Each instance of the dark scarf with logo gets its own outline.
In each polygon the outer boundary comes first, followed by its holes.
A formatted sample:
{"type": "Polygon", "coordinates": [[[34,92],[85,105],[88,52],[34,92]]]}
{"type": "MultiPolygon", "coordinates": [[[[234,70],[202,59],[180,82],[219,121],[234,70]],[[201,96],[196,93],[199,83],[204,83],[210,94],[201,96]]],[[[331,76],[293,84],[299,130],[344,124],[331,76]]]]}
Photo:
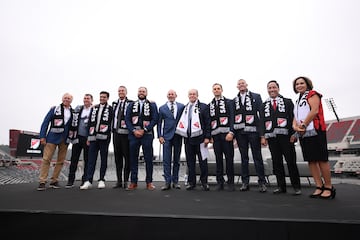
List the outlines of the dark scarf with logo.
{"type": "Polygon", "coordinates": [[[79,127],[80,117],[84,108],[84,106],[82,105],[75,108],[72,115],[72,122],[69,128],[69,132],[68,137],[66,142],[69,143],[75,144],[79,142],[78,135],[78,131],[79,127]]]}
{"type": "Polygon", "coordinates": [[[270,98],[269,98],[265,101],[264,106],[264,128],[265,138],[269,138],[274,137],[279,134],[282,135],[288,135],[289,133],[289,125],[291,128],[292,120],[293,119],[288,119],[288,113],[284,102],[284,98],[280,95],[276,98],[277,106],[275,111],[272,106],[273,100],[274,99],[270,98]]]}
{"type": "Polygon", "coordinates": [[[235,113],[234,130],[243,129],[245,130],[243,131],[256,132],[257,112],[253,107],[253,102],[254,100],[252,96],[251,92],[247,92],[245,96],[244,105],[241,102],[241,98],[240,93],[234,98],[235,108],[235,113]]]}
{"type": "Polygon", "coordinates": [[[220,98],[218,101],[218,106],[216,103],[215,97],[209,105],[211,122],[211,135],[216,135],[220,133],[228,133],[230,130],[230,125],[229,120],[228,111],[226,103],[227,102],[225,98],[220,98]]]}
{"type": "Polygon", "coordinates": [[[97,139],[101,140],[105,140],[109,138],[108,137],[112,136],[110,135],[111,131],[112,115],[112,107],[108,104],[106,103],[101,114],[101,115],[100,119],[96,119],[98,118],[98,112],[100,109],[100,104],[95,105],[92,109],[90,116],[89,123],[89,134],[88,139],[89,141],[93,141],[97,139]],[[99,128],[97,131],[96,127],[99,120],[99,128]]]}
{"type": "Polygon", "coordinates": [[[146,99],[145,98],[143,105],[143,111],[140,110],[140,100],[135,100],[131,110],[131,115],[132,123],[135,127],[141,128],[145,128],[149,125],[152,118],[152,110],[150,106],[150,101],[146,99]]]}
{"type": "Polygon", "coordinates": [[[124,101],[124,105],[121,114],[121,116],[116,116],[121,118],[119,120],[116,118],[115,117],[115,112],[118,107],[119,107],[118,114],[119,114],[121,106],[117,106],[120,104],[121,100],[119,98],[118,100],[113,102],[112,104],[113,112],[114,110],[114,115],[113,128],[115,125],[115,121],[117,121],[117,124],[116,129],[113,130],[120,134],[128,134],[129,132],[127,127],[125,121],[126,110],[128,106],[131,102],[134,102],[126,97],[123,101],[124,101]]]}
{"type": "MultiPolygon", "coordinates": [[[[65,128],[64,109],[64,107],[62,103],[54,108],[54,114],[51,123],[50,132],[56,133],[60,133],[64,132],[65,128]]],[[[70,108],[70,112],[72,112],[71,106],[70,108]]]]}

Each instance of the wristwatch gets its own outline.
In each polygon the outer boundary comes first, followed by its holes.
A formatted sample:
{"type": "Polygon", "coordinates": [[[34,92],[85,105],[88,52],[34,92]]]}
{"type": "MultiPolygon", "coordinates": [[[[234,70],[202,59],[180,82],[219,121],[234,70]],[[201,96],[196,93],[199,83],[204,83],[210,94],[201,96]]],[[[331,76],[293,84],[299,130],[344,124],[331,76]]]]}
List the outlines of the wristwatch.
{"type": "Polygon", "coordinates": [[[300,127],[301,125],[301,129],[302,128],[306,129],[307,126],[305,125],[307,124],[301,123],[300,127]]]}

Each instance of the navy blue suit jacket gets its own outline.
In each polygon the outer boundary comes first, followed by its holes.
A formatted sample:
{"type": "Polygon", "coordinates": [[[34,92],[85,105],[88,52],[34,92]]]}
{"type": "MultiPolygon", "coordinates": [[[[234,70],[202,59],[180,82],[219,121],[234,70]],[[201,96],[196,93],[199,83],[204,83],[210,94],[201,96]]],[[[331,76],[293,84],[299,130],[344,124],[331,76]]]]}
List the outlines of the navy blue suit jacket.
{"type": "Polygon", "coordinates": [[[64,131],[61,133],[56,133],[49,131],[50,122],[53,120],[55,107],[52,107],[47,114],[44,119],[41,126],[40,133],[40,138],[46,138],[46,142],[54,144],[60,144],[63,140],[65,143],[68,136],[69,130],[70,125],[72,121],[72,109],[70,109],[71,115],[70,119],[68,121],[65,125],[64,127],[64,131]]]}
{"type": "MultiPolygon", "coordinates": [[[[131,115],[133,106],[135,102],[131,102],[128,106],[126,110],[125,120],[127,128],[128,128],[129,132],[129,138],[132,137],[134,138],[135,137],[133,133],[134,129],[135,131],[135,126],[132,122],[132,118],[131,115]]],[[[157,106],[155,102],[150,102],[150,106],[152,114],[152,117],[150,123],[146,128],[147,129],[147,133],[151,132],[153,135],[153,129],[156,125],[158,122],[158,111],[157,106]]],[[[141,121],[141,119],[138,120],[141,121]]]]}
{"type": "MultiPolygon", "coordinates": [[[[255,118],[255,123],[257,132],[259,132],[261,131],[261,127],[260,116],[262,105],[262,99],[260,94],[249,91],[250,96],[251,94],[252,100],[252,105],[256,113],[255,118]]],[[[235,101],[233,101],[233,104],[235,110],[235,101]]],[[[243,129],[240,131],[243,132],[243,129]]]]}
{"type": "Polygon", "coordinates": [[[180,118],[185,105],[181,103],[176,102],[177,110],[176,118],[174,118],[173,113],[172,115],[171,111],[166,103],[159,108],[159,117],[158,121],[157,130],[158,138],[162,137],[166,140],[171,140],[175,134],[176,126],[180,118]]]}

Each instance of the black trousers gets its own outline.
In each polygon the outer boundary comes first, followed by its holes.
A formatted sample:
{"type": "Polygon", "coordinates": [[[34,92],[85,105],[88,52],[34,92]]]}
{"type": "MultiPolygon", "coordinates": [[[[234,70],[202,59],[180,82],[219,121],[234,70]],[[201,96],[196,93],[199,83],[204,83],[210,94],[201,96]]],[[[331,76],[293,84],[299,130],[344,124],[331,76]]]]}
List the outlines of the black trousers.
{"type": "Polygon", "coordinates": [[[71,160],[68,178],[68,182],[73,184],[75,180],[75,176],[80,156],[82,151],[83,151],[84,169],[83,171],[82,182],[84,182],[87,171],[88,165],[88,157],[89,147],[87,144],[87,137],[79,136],[79,142],[75,144],[72,145],[72,149],[71,160]]]}
{"type": "Polygon", "coordinates": [[[271,138],[268,139],[268,143],[272,158],[273,166],[273,171],[276,176],[277,180],[278,187],[282,189],[282,190],[286,190],[285,169],[284,171],[283,156],[287,164],[290,178],[291,184],[294,188],[299,189],[301,188],[300,181],[299,173],[296,162],[296,155],[294,143],[290,143],[290,136],[286,135],[277,135],[277,137],[271,138]]]}
{"type": "Polygon", "coordinates": [[[190,142],[189,141],[185,141],[185,152],[188,170],[188,181],[189,185],[194,186],[196,186],[196,158],[198,158],[200,170],[200,180],[202,184],[207,184],[208,182],[208,170],[207,159],[203,159],[201,155],[200,146],[200,144],[194,144],[196,145],[190,144],[190,142]]]}
{"type": "Polygon", "coordinates": [[[213,138],[214,141],[213,146],[216,159],[216,175],[217,183],[219,184],[223,184],[225,180],[223,175],[224,171],[224,163],[223,159],[225,155],[227,182],[229,184],[234,184],[234,148],[233,141],[226,141],[225,138],[227,134],[225,133],[219,133],[221,134],[214,135],[213,138]]]}
{"type": "Polygon", "coordinates": [[[127,134],[123,134],[113,133],[113,139],[114,153],[116,169],[117,182],[118,184],[127,183],[129,180],[130,172],[130,168],[129,147],[129,143],[128,136],[127,134]]]}

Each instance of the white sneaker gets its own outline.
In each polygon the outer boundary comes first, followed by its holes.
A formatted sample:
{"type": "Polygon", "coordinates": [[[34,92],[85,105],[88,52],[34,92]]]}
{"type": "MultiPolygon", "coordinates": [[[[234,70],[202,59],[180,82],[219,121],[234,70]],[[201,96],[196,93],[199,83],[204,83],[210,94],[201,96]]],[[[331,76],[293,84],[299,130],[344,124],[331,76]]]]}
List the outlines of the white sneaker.
{"type": "Polygon", "coordinates": [[[80,185],[80,189],[83,190],[89,189],[93,186],[92,185],[89,181],[86,181],[81,187],[80,185]]]}
{"type": "Polygon", "coordinates": [[[101,180],[98,182],[98,189],[102,189],[105,188],[105,182],[101,180]]]}

